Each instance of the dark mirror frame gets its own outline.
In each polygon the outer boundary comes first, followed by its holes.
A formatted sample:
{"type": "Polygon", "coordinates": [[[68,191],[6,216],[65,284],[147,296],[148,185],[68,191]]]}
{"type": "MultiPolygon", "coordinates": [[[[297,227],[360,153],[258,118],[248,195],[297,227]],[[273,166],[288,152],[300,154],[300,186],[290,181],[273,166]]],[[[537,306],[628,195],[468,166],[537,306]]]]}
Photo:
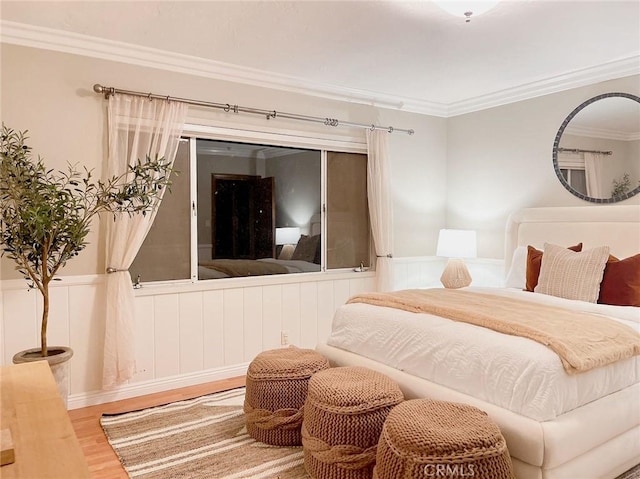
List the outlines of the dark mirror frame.
{"type": "Polygon", "coordinates": [[[640,103],[640,97],[636,95],[619,92],[613,92],[599,95],[585,101],[570,113],[561,125],[558,131],[553,144],[553,166],[557,177],[564,188],[577,197],[589,202],[598,203],[613,203],[625,200],[634,196],[640,192],[640,186],[620,196],[608,198],[593,198],[579,192],[572,188],[561,173],[558,162],[558,149],[561,138],[567,126],[574,117],[582,110],[586,107],[595,102],[606,98],[617,97],[624,97],[640,103]]]}

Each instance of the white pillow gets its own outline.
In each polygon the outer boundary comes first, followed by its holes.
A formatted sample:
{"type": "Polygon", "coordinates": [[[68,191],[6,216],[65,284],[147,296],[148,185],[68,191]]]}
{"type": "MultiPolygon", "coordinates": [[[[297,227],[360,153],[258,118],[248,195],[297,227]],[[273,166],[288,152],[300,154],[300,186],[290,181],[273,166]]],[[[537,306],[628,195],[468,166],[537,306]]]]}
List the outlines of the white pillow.
{"type": "Polygon", "coordinates": [[[516,288],[524,290],[526,286],[526,273],[527,251],[527,246],[519,246],[514,250],[510,267],[505,280],[505,287],[510,288],[516,288]]]}
{"type": "Polygon", "coordinates": [[[538,284],[534,289],[535,292],[564,298],[596,303],[599,295],[600,284],[602,280],[605,266],[609,256],[609,246],[603,246],[579,252],[575,252],[561,246],[545,243],[538,284]]]}

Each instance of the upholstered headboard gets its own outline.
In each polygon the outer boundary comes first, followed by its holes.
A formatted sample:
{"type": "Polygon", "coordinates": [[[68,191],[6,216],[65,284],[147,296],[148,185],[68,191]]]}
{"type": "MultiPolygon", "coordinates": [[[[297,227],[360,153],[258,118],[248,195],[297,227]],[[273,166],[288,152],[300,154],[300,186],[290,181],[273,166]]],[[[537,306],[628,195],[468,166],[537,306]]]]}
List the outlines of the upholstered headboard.
{"type": "Polygon", "coordinates": [[[549,207],[524,209],[512,214],[507,221],[505,244],[505,271],[509,271],[514,250],[519,246],[531,245],[542,250],[545,242],[566,246],[583,242],[583,249],[606,245],[610,247],[611,254],[623,258],[640,253],[640,205],[591,205],[576,207],[549,207]]]}

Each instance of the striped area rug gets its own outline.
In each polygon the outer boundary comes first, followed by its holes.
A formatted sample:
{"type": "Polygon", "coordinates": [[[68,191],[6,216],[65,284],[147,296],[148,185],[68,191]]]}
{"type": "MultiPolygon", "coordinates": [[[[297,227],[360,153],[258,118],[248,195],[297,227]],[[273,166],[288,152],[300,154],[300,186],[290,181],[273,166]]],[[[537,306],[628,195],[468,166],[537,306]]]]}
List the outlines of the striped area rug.
{"type": "MultiPolygon", "coordinates": [[[[160,479],[308,479],[303,464],[302,447],[274,447],[257,442],[247,435],[242,410],[245,388],[232,390],[128,413],[102,416],[101,423],[108,440],[131,478],[160,479]]],[[[640,465],[636,467],[616,479],[640,479],[640,465]]]]}
{"type": "Polygon", "coordinates": [[[303,464],[302,447],[273,447],[254,441],[246,432],[242,408],[245,388],[232,390],[128,413],[102,416],[101,423],[108,440],[131,478],[156,479],[239,479],[243,478],[260,479],[308,479],[303,464]]]}

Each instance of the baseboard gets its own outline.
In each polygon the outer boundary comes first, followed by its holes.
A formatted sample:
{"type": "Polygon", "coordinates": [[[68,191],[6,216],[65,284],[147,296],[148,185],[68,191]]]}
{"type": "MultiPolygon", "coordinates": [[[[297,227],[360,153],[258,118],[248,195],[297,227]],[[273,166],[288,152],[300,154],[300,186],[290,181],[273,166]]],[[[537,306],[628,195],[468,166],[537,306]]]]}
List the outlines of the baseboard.
{"type": "Polygon", "coordinates": [[[68,399],[68,410],[74,409],[146,395],[220,380],[246,375],[249,363],[242,363],[236,365],[212,369],[186,374],[124,385],[114,390],[89,392],[70,395],[68,399]]]}

